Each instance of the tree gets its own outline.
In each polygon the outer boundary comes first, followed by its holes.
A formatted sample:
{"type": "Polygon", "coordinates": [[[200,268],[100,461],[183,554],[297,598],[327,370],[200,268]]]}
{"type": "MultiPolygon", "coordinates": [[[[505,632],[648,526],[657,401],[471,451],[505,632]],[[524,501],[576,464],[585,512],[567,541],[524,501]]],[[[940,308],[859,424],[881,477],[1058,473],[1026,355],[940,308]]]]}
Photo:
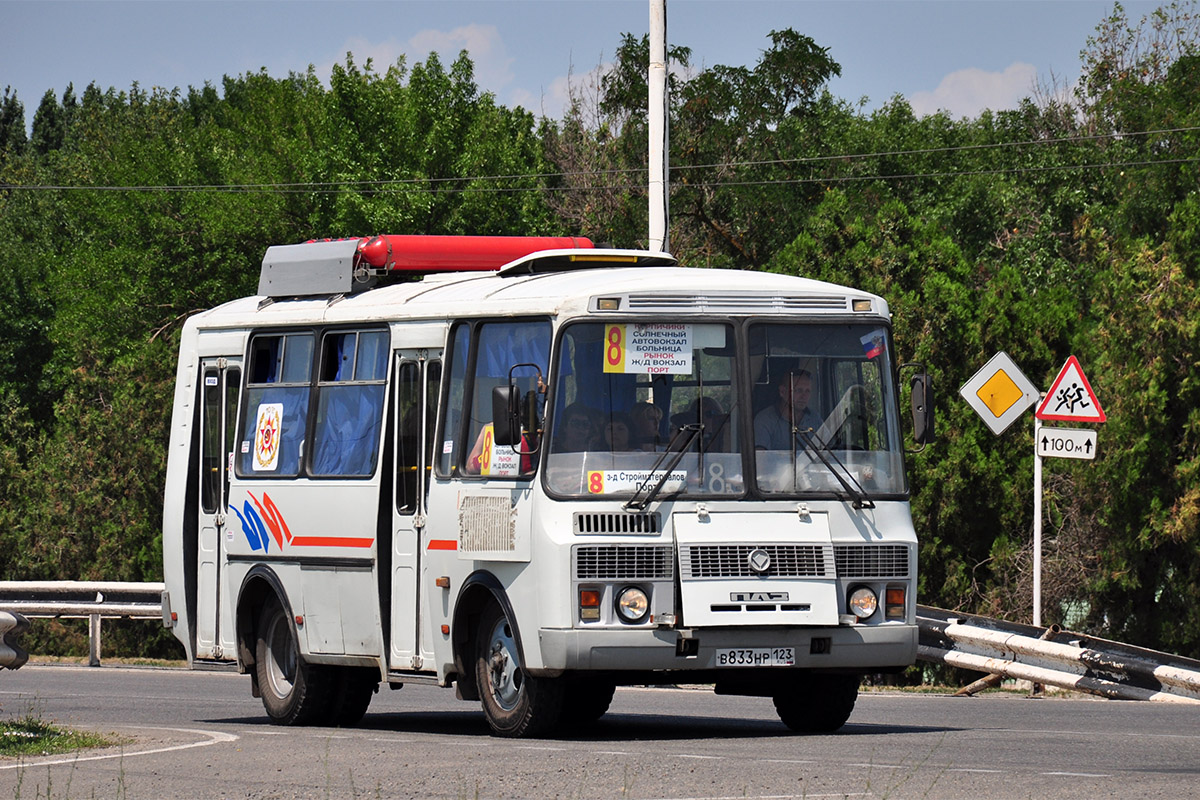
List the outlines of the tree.
{"type": "Polygon", "coordinates": [[[23,106],[18,99],[15,91],[11,91],[11,86],[6,86],[0,105],[0,162],[11,155],[19,155],[24,149],[27,143],[23,106]]]}

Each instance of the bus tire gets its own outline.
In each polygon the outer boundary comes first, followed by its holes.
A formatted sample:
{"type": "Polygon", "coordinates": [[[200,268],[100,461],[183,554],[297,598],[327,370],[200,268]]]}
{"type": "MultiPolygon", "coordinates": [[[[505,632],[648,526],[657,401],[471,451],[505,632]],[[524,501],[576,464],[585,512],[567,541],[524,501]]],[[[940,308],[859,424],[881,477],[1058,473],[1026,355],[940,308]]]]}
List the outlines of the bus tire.
{"type": "Polygon", "coordinates": [[[256,657],[256,673],[264,708],[273,723],[281,725],[303,725],[323,722],[329,703],[329,673],[324,667],[306,663],[300,654],[295,629],[277,600],[272,599],[265,604],[261,613],[257,630],[256,657]]]}
{"type": "Polygon", "coordinates": [[[856,675],[830,674],[810,674],[777,690],[773,697],[775,708],[782,722],[793,731],[806,734],[831,733],[841,728],[849,718],[857,699],[860,677],[856,675]]]}
{"type": "Polygon", "coordinates": [[[603,681],[592,681],[578,677],[566,683],[563,716],[563,726],[584,727],[597,721],[608,711],[615,693],[615,684],[603,681]]]}
{"type": "Polygon", "coordinates": [[[362,720],[379,685],[379,674],[377,670],[357,667],[335,667],[335,684],[332,691],[328,723],[337,727],[353,727],[362,720]]]}
{"type": "Polygon", "coordinates": [[[561,717],[564,703],[564,684],[562,679],[539,678],[527,675],[522,668],[513,625],[498,604],[490,603],[481,615],[475,639],[474,656],[476,677],[483,712],[494,735],[511,738],[534,737],[545,734],[556,727],[561,717]]]}

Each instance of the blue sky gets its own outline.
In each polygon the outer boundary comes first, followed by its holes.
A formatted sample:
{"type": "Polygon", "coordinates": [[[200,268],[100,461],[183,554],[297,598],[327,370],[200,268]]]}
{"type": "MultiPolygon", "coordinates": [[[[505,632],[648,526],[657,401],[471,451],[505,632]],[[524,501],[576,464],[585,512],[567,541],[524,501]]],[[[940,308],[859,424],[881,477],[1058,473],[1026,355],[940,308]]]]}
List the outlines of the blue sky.
{"type": "MultiPolygon", "coordinates": [[[[360,65],[369,56],[383,67],[406,53],[410,64],[437,50],[448,62],[464,47],[472,53],[478,84],[501,102],[557,117],[564,104],[568,79],[580,86],[595,68],[611,59],[623,32],[641,35],[648,29],[649,0],[377,0],[373,2],[173,0],[0,0],[0,87],[13,86],[24,105],[28,123],[47,88],[60,93],[72,81],[78,94],[89,83],[126,90],[136,81],[142,88],[220,85],[221,77],[265,68],[276,77],[313,65],[323,81],[349,50],[360,65]]],[[[1099,22],[1112,10],[1112,2],[1087,0],[667,0],[670,43],[693,48],[693,67],[755,64],[772,29],[792,27],[828,49],[844,72],[830,86],[835,95],[876,108],[896,94],[906,96],[919,114],[946,109],[956,117],[977,115],[982,108],[1008,108],[1032,93],[1035,81],[1073,84],[1079,73],[1079,53],[1099,22]]],[[[1159,4],[1134,0],[1123,3],[1133,22],[1159,4]]]]}

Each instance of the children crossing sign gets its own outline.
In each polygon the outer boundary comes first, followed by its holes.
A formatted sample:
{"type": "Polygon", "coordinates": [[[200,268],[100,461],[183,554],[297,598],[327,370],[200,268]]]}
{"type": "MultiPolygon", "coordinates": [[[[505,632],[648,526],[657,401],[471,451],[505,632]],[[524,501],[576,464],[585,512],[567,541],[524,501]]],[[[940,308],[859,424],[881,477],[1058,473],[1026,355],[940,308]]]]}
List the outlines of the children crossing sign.
{"type": "Polygon", "coordinates": [[[1061,370],[1035,414],[1038,419],[1047,420],[1102,423],[1106,421],[1106,417],[1093,390],[1075,356],[1071,355],[1061,370]]]}

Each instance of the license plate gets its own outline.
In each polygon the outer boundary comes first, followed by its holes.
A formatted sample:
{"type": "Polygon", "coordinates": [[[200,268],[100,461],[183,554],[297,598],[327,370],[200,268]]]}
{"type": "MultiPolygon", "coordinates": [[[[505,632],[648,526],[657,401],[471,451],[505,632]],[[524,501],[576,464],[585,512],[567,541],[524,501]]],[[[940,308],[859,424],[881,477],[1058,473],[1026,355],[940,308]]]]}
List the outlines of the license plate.
{"type": "Polygon", "coordinates": [[[794,648],[786,647],[778,648],[732,648],[716,650],[716,667],[795,666],[794,648]]]}

